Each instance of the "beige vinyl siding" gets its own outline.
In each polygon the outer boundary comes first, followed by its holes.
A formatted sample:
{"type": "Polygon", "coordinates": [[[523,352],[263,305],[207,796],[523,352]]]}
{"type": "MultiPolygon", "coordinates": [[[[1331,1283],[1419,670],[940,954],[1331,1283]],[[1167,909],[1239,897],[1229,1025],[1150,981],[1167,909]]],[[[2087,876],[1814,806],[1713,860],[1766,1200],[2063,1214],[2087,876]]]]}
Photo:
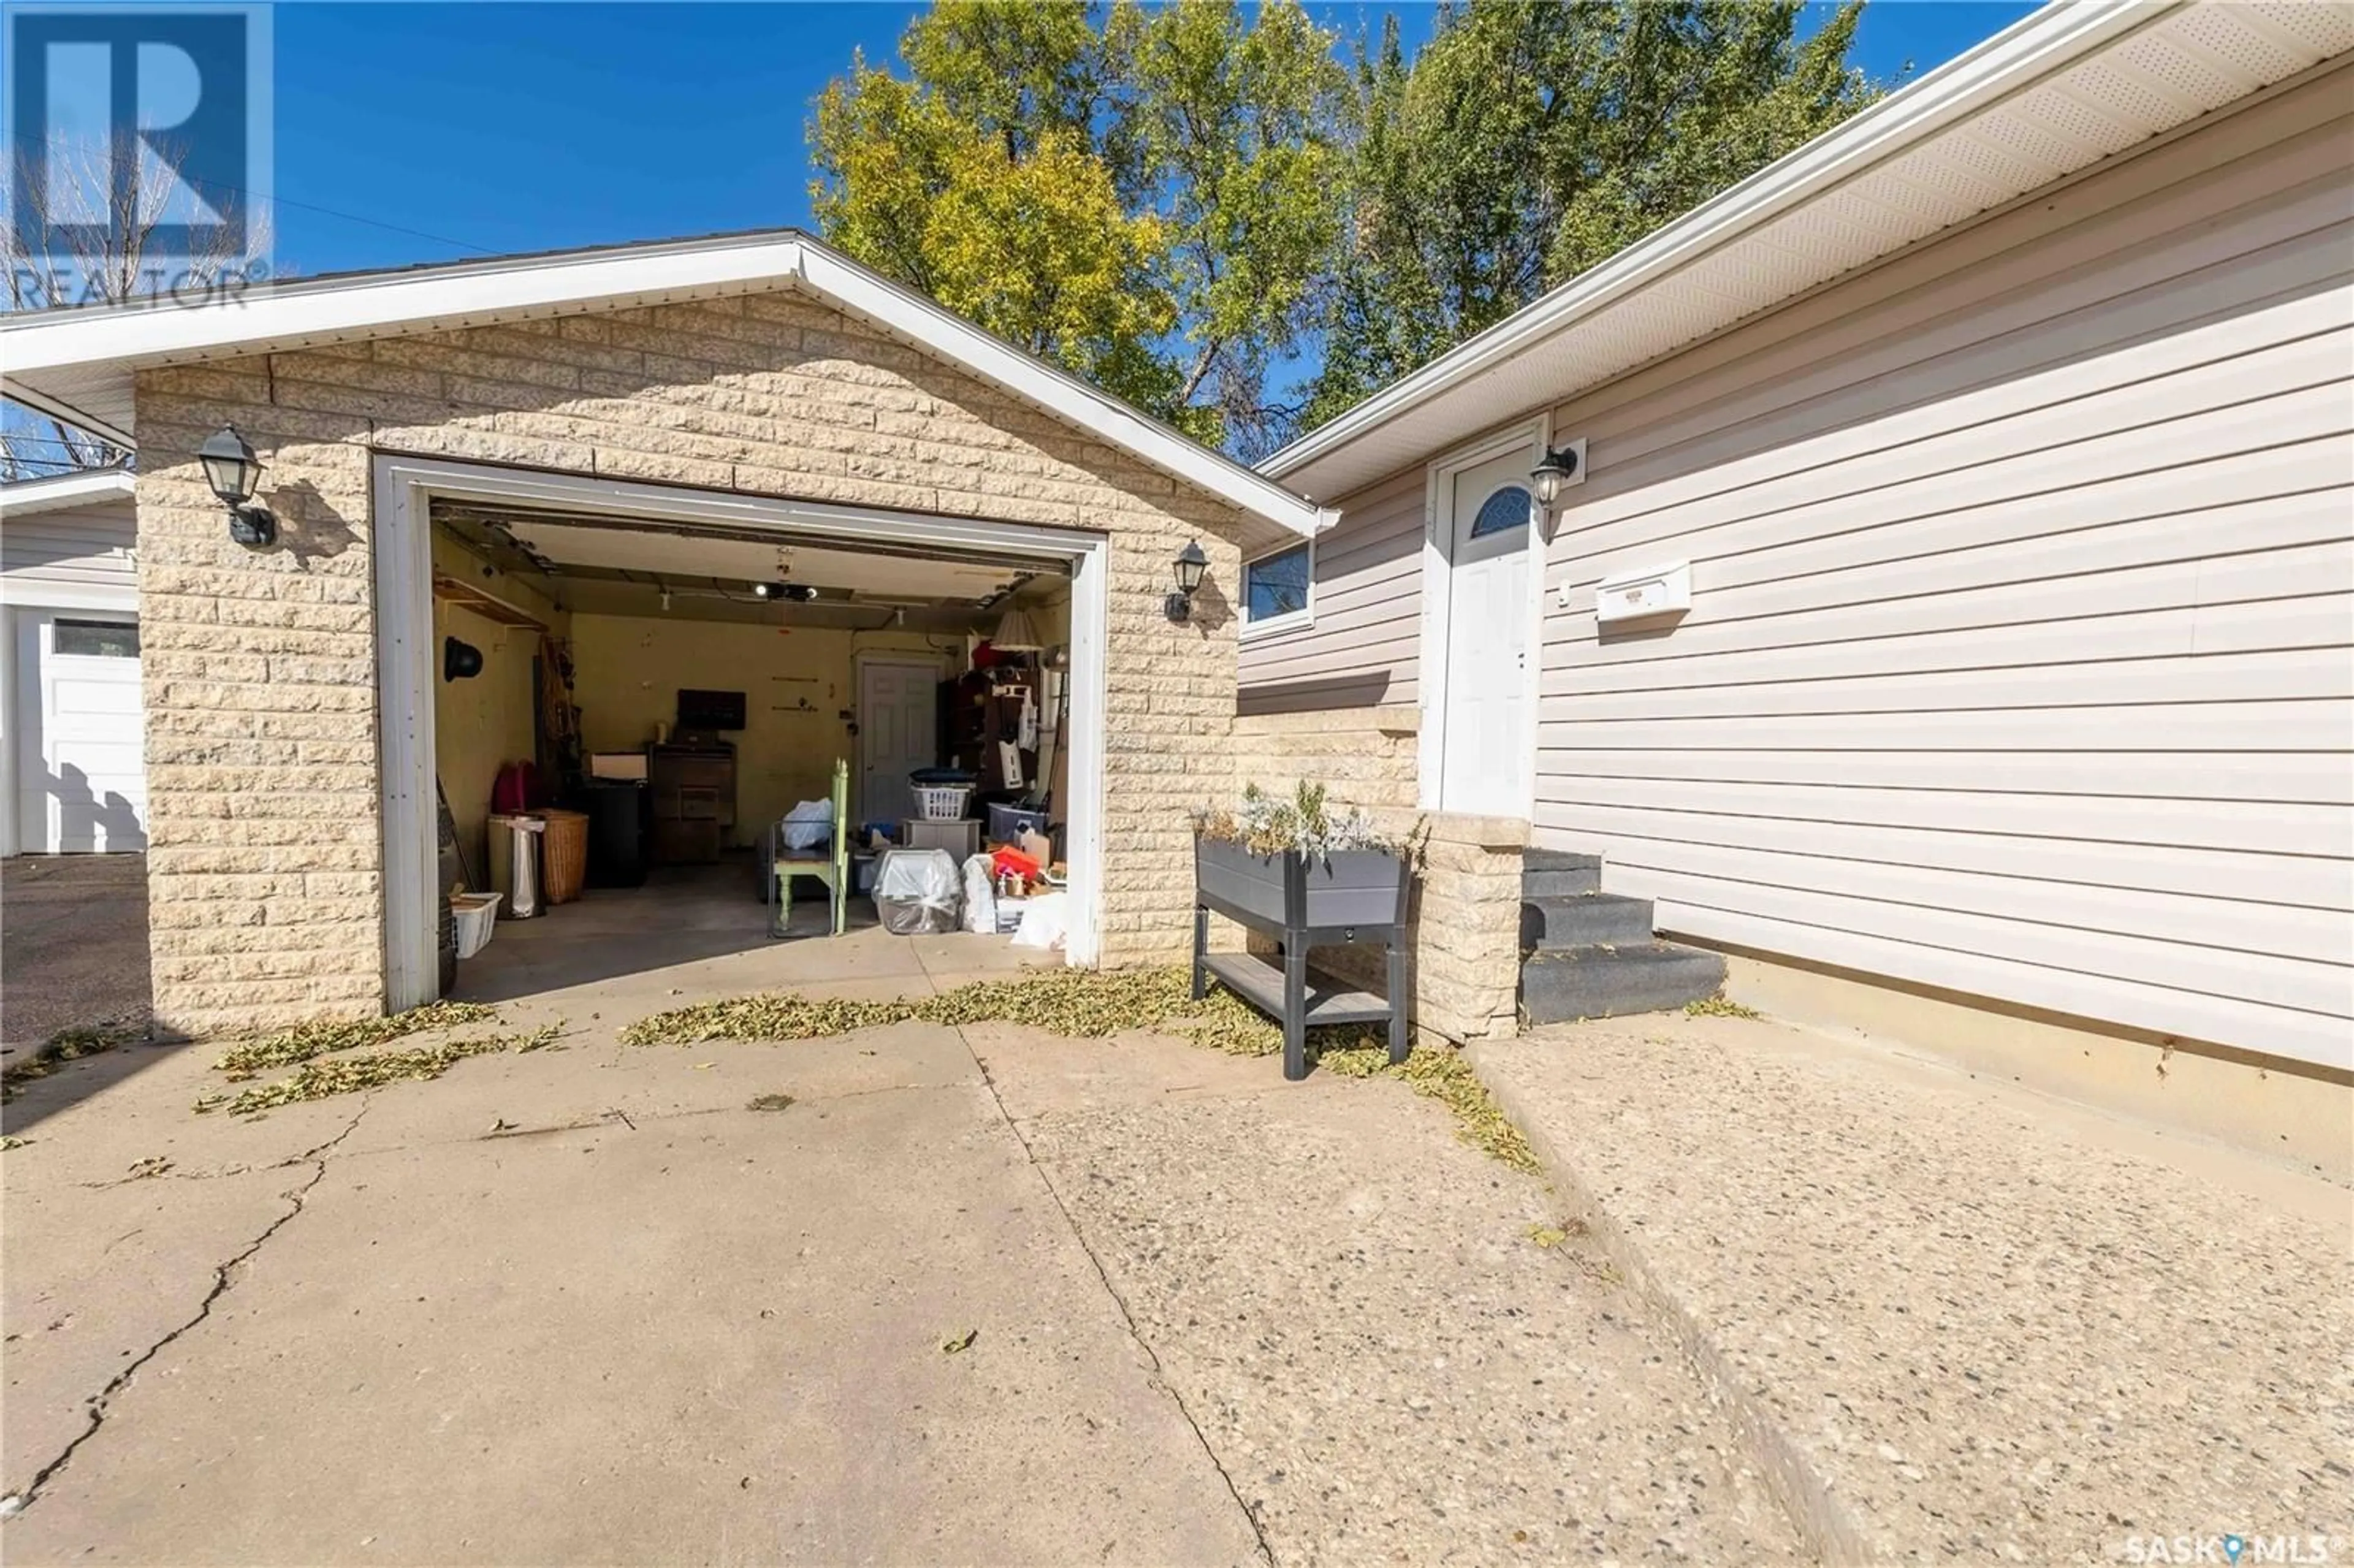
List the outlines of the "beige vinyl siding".
{"type": "Polygon", "coordinates": [[[135,590],[136,577],[133,548],[136,533],[133,503],[125,497],[22,515],[0,517],[0,570],[14,581],[135,590]]]}
{"type": "Polygon", "coordinates": [[[1605,852],[1608,889],[1655,898],[1662,929],[2104,1021],[2347,1066],[2354,1011],[2354,186],[2343,66],[2077,183],[2062,186],[1554,411],[1554,434],[1589,440],[1589,482],[1571,493],[1550,554],[1534,835],[1540,844],[1605,852]],[[1596,636],[1595,585],[1603,575],[1689,559],[1694,606],[1672,630],[1596,636]]]}
{"type": "Polygon", "coordinates": [[[1240,648],[1240,711],[1246,715],[1412,704],[1416,701],[1425,502],[1424,475],[1416,469],[1341,502],[1341,521],[1315,543],[1313,624],[1293,630],[1245,639],[1240,648]]]}

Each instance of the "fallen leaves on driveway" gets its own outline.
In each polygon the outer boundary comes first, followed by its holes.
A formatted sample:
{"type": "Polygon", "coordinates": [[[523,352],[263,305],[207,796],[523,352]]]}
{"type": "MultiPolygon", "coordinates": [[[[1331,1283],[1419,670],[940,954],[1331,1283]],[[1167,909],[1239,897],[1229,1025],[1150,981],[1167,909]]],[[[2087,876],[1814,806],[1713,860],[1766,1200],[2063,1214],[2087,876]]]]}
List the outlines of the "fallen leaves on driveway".
{"type": "Polygon", "coordinates": [[[247,1081],[270,1069],[309,1061],[321,1055],[384,1044],[403,1037],[443,1028],[496,1020],[496,1009],[478,1002],[436,1001],[398,1013],[358,1021],[310,1022],[240,1041],[224,1053],[213,1065],[233,1081],[247,1081]]]}
{"type": "Polygon", "coordinates": [[[117,1046],[146,1040],[151,1025],[143,1012],[98,1024],[59,1030],[47,1043],[23,1059],[0,1067],[0,1104],[13,1100],[25,1084],[48,1075],[62,1064],[112,1050],[117,1046]]]}
{"type": "MultiPolygon", "coordinates": [[[[873,1001],[815,998],[790,991],[762,993],[668,1010],[629,1023],[619,1035],[627,1045],[697,1044],[716,1041],[787,1041],[819,1038],[907,1022],[958,1025],[1003,1021],[1070,1036],[1099,1038],[1131,1030],[1148,1030],[1188,1038],[1199,1045],[1242,1056],[1271,1055],[1281,1051],[1280,1028],[1238,998],[1214,985],[1204,1000],[1193,1001],[1187,968],[1106,970],[1057,969],[1019,979],[974,981],[933,996],[873,1001]]],[[[1397,1077],[1454,1112],[1461,1139],[1519,1171],[1538,1171],[1533,1153],[1458,1052],[1447,1047],[1417,1047],[1402,1065],[1389,1064],[1385,1041],[1361,1027],[1340,1026],[1309,1031],[1310,1061],[1345,1077],[1397,1077]]]]}
{"type": "MultiPolygon", "coordinates": [[[[561,1025],[553,1023],[523,1034],[500,1034],[445,1042],[426,1046],[305,1061],[294,1075],[229,1095],[207,1097],[195,1104],[199,1113],[225,1108],[230,1115],[249,1116],[281,1106],[326,1098],[406,1080],[426,1080],[439,1077],[458,1061],[475,1055],[545,1048],[561,1031],[561,1025]]],[[[253,1075],[231,1073],[232,1079],[253,1075]]]]}

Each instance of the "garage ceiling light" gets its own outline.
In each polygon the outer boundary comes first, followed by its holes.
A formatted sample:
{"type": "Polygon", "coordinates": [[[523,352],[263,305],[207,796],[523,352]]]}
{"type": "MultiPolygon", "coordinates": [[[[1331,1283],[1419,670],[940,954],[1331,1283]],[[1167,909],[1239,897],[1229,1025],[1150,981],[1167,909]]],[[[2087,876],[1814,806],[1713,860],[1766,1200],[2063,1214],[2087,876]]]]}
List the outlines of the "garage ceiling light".
{"type": "Polygon", "coordinates": [[[1002,652],[1042,652],[1044,645],[1039,637],[1030,617],[1017,607],[1008,610],[1000,620],[990,641],[992,648],[1002,652]]]}

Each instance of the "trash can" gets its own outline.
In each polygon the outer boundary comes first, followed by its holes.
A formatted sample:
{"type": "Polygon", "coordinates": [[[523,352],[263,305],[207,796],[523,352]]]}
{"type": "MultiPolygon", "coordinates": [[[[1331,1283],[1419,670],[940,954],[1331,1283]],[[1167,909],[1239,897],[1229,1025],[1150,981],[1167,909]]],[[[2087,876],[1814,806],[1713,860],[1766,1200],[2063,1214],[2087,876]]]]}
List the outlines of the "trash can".
{"type": "Polygon", "coordinates": [[[544,902],[540,891],[540,842],[547,826],[538,816],[493,816],[488,819],[492,889],[501,895],[509,919],[530,919],[544,913],[544,902]]]}
{"type": "Polygon", "coordinates": [[[588,885],[602,887],[634,887],[646,881],[645,835],[649,787],[641,779],[593,779],[588,781],[585,797],[589,818],[589,847],[588,885]]]}

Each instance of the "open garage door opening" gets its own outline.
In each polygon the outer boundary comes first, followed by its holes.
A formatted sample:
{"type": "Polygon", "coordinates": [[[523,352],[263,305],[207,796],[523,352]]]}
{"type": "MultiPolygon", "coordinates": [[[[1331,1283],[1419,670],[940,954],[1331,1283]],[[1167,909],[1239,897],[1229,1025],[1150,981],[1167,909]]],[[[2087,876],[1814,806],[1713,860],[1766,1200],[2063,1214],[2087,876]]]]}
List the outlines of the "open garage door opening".
{"type": "Polygon", "coordinates": [[[398,1009],[441,995],[492,1001],[769,950],[778,942],[871,942],[906,934],[1009,945],[1026,913],[1032,939],[1059,931],[1062,958],[1093,962],[1099,895],[1102,555],[1097,536],[1016,525],[842,509],[442,461],[379,461],[379,601],[383,622],[388,1002],[398,1009]]]}

